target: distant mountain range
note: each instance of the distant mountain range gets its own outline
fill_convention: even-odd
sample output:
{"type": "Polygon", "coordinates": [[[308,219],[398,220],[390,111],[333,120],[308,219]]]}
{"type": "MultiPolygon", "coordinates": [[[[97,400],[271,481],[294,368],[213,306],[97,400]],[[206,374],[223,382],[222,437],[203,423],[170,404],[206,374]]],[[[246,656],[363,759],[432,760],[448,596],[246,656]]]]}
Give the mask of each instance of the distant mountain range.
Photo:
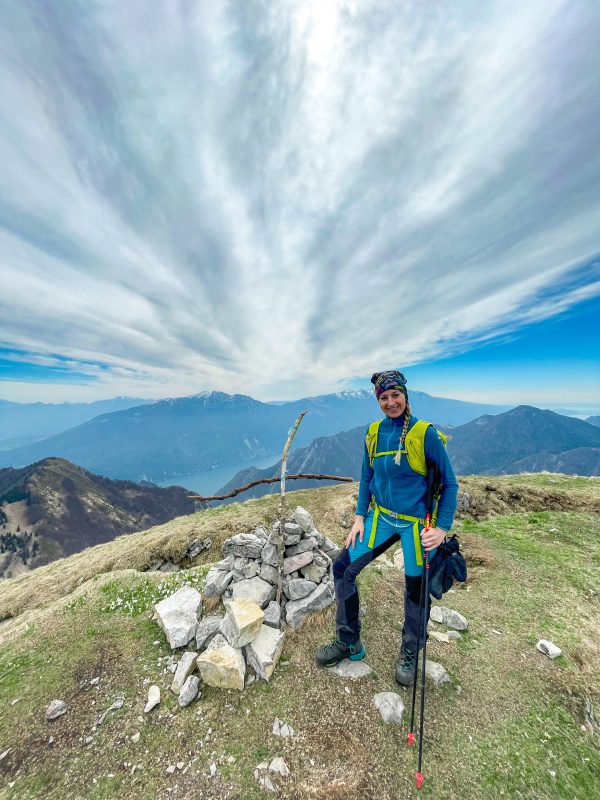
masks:
{"type": "Polygon", "coordinates": [[[136,398],[118,397],[113,399],[84,403],[15,403],[7,401],[0,401],[0,450],[12,449],[62,432],[67,429],[84,423],[101,414],[117,411],[144,404],[150,401],[136,398]]]}
{"type": "Polygon", "coordinates": [[[600,416],[589,416],[591,417],[587,417],[585,421],[595,426],[600,427],[600,416]]]}
{"type": "Polygon", "coordinates": [[[189,491],[181,487],[164,488],[102,478],[63,459],[49,458],[22,469],[0,469],[0,576],[37,566],[112,539],[122,534],[142,530],[194,511],[194,504],[187,498],[189,491]]]}
{"type": "MultiPolygon", "coordinates": [[[[278,404],[263,403],[243,395],[207,392],[188,397],[160,401],[101,415],[57,435],[35,443],[0,453],[0,466],[20,467],[51,456],[65,458],[95,473],[114,478],[157,481],[174,478],[217,467],[245,463],[254,458],[263,458],[281,450],[289,428],[302,410],[308,410],[295,443],[301,446],[309,444],[315,437],[334,434],[368,422],[377,416],[378,407],[371,391],[354,391],[327,395],[278,404]]],[[[410,394],[412,408],[417,415],[451,426],[459,425],[484,413],[500,413],[504,407],[438,398],[413,390],[410,394]]]]}
{"type": "MultiPolygon", "coordinates": [[[[457,475],[478,474],[497,475],[524,472],[552,471],[585,475],[600,475],[600,430],[588,422],[528,406],[519,406],[507,412],[496,415],[484,415],[470,422],[452,429],[448,449],[457,475]]],[[[365,427],[360,426],[342,433],[315,439],[309,447],[292,450],[288,462],[288,474],[305,473],[344,475],[359,480],[361,469],[365,427]]],[[[263,469],[250,468],[240,471],[215,494],[225,494],[236,488],[256,480],[279,476],[281,461],[263,469]]],[[[279,491],[278,483],[255,487],[226,502],[233,502],[279,491]]],[[[289,489],[307,488],[318,484],[313,480],[298,480],[290,483],[289,489]]]]}

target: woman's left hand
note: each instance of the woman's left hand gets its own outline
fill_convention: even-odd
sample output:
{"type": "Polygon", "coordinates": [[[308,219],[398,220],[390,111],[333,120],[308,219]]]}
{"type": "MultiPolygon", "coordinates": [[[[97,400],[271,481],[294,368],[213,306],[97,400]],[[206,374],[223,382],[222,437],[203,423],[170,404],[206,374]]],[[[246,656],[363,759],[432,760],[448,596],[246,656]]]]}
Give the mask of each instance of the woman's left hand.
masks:
{"type": "Polygon", "coordinates": [[[422,544],[426,552],[428,552],[438,547],[443,541],[448,532],[440,528],[432,528],[428,529],[424,529],[420,532],[422,544]]]}

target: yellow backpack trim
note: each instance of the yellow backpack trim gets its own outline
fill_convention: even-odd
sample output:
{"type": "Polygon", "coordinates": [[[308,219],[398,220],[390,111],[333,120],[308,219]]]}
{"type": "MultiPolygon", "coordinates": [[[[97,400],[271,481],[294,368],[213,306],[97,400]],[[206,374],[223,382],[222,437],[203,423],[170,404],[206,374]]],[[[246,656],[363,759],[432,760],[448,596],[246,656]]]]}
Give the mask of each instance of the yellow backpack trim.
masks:
{"type": "MultiPolygon", "coordinates": [[[[419,474],[427,476],[427,468],[424,447],[424,440],[427,429],[432,423],[419,419],[408,432],[405,438],[405,449],[401,452],[406,453],[410,468],[419,474]]],[[[377,452],[378,433],[380,425],[383,420],[376,420],[370,424],[365,439],[370,466],[373,467],[374,458],[386,455],[395,455],[398,450],[377,452]]],[[[437,432],[446,447],[448,436],[438,430],[437,432]]]]}

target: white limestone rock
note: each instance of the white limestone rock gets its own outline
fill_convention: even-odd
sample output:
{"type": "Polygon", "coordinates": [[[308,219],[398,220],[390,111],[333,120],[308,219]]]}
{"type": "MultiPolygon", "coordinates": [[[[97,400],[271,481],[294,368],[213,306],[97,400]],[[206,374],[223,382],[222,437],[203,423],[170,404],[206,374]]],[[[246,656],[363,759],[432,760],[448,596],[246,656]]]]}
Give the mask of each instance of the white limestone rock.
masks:
{"type": "Polygon", "coordinates": [[[285,609],[287,624],[295,630],[300,628],[307,614],[321,610],[326,608],[334,602],[335,598],[333,584],[329,583],[321,583],[311,594],[299,600],[287,602],[285,609]]]}
{"type": "Polygon", "coordinates": [[[155,611],[158,623],[163,630],[169,643],[172,648],[184,647],[195,637],[197,625],[202,609],[202,596],[197,589],[187,586],[183,586],[173,594],[156,604],[155,611]]]}
{"type": "Polygon", "coordinates": [[[195,700],[199,693],[200,683],[198,676],[194,675],[189,675],[186,679],[180,691],[178,699],[178,703],[180,707],[185,707],[195,700]]]}
{"type": "Polygon", "coordinates": [[[304,598],[316,589],[317,585],[315,582],[307,580],[303,578],[289,580],[284,582],[283,589],[285,596],[290,600],[298,600],[304,598]]]}
{"type": "Polygon", "coordinates": [[[50,721],[59,717],[66,713],[68,710],[67,704],[63,700],[55,699],[49,705],[46,710],[45,714],[46,720],[50,721]]]}
{"type": "MultiPolygon", "coordinates": [[[[426,659],[425,675],[437,685],[441,685],[452,682],[450,676],[446,669],[439,663],[426,659]]],[[[421,661],[418,666],[421,667],[421,661]]]]}
{"type": "Polygon", "coordinates": [[[211,686],[243,690],[246,664],[241,650],[231,647],[223,635],[217,634],[213,639],[204,653],[198,657],[197,663],[203,682],[211,686]]]}
{"type": "Polygon", "coordinates": [[[308,564],[310,565],[302,567],[300,571],[304,578],[315,583],[320,583],[327,573],[329,568],[326,566],[320,566],[315,563],[308,564]]]}
{"type": "Polygon", "coordinates": [[[373,696],[373,701],[382,718],[385,723],[401,723],[404,709],[404,704],[401,698],[397,693],[391,692],[380,692],[373,696]]]}
{"type": "Polygon", "coordinates": [[[259,575],[261,564],[259,560],[242,557],[236,557],[234,560],[234,579],[236,570],[241,574],[241,578],[251,578],[259,575]]]}
{"type": "Polygon", "coordinates": [[[160,703],[161,696],[160,693],[160,688],[156,685],[150,685],[148,692],[147,701],[146,705],[144,709],[144,713],[148,713],[155,707],[160,703]]]}
{"type": "Polygon", "coordinates": [[[297,522],[284,521],[284,534],[287,536],[297,536],[301,537],[303,532],[302,528],[297,522]]]}
{"type": "Polygon", "coordinates": [[[263,680],[268,681],[273,673],[282,651],[285,637],[284,633],[263,623],[259,633],[254,640],[247,644],[244,650],[247,662],[263,680]]]}
{"type": "Polygon", "coordinates": [[[278,737],[285,738],[292,738],[295,734],[295,732],[291,725],[285,723],[276,717],[274,721],[272,731],[273,735],[278,737]]]}
{"type": "Polygon", "coordinates": [[[363,660],[355,661],[345,658],[332,667],[326,667],[327,671],[340,677],[354,680],[366,677],[372,673],[372,668],[363,660]]]}
{"type": "Polygon", "coordinates": [[[436,605],[431,608],[430,618],[434,621],[458,631],[465,630],[468,628],[468,622],[465,617],[456,611],[446,607],[436,605]]]}
{"type": "Polygon", "coordinates": [[[269,765],[268,770],[273,773],[280,775],[282,777],[287,777],[290,775],[290,771],[285,761],[282,757],[276,757],[272,759],[269,765]]]}
{"type": "Polygon", "coordinates": [[[438,631],[432,630],[428,632],[428,636],[440,642],[446,643],[450,643],[451,640],[447,633],[440,632],[438,631]]]}
{"type": "Polygon", "coordinates": [[[310,550],[316,548],[317,544],[315,539],[312,537],[308,537],[303,539],[297,544],[291,545],[293,546],[286,547],[285,552],[286,557],[291,557],[310,550]]]}
{"type": "Polygon", "coordinates": [[[225,601],[226,614],[221,625],[221,632],[233,648],[242,648],[254,639],[259,633],[264,620],[264,613],[259,605],[252,600],[243,597],[225,601]]]}
{"type": "Polygon", "coordinates": [[[300,527],[304,533],[308,533],[314,529],[314,525],[312,517],[308,511],[302,507],[298,506],[292,514],[293,519],[300,527]]]}
{"type": "Polygon", "coordinates": [[[309,537],[314,538],[318,547],[321,548],[324,546],[325,540],[325,536],[315,529],[313,529],[308,535],[309,537]]]}
{"type": "Polygon", "coordinates": [[[265,615],[264,624],[274,628],[279,628],[281,619],[281,606],[274,600],[269,603],[264,613],[265,615]]]}
{"type": "Polygon", "coordinates": [[[539,640],[536,645],[536,649],[547,656],[551,659],[554,659],[558,657],[562,654],[562,650],[552,642],[548,640],[539,640]]]}
{"type": "Polygon", "coordinates": [[[258,536],[253,533],[242,533],[234,536],[224,542],[223,547],[223,555],[226,556],[232,553],[236,556],[254,559],[260,558],[265,542],[261,536],[258,536]]]}
{"type": "Polygon", "coordinates": [[[196,666],[197,652],[186,651],[182,656],[177,666],[173,681],[170,688],[174,694],[179,695],[183,686],[187,679],[192,673],[196,666]]]}
{"type": "Polygon", "coordinates": [[[274,586],[277,586],[279,574],[277,568],[265,562],[263,562],[261,566],[260,573],[260,578],[274,586]]]}
{"type": "Polygon", "coordinates": [[[197,539],[199,538],[194,539],[188,548],[186,555],[191,559],[196,557],[205,550],[209,549],[212,545],[212,540],[209,536],[201,540],[197,539]]]}
{"type": "Polygon", "coordinates": [[[264,526],[259,526],[253,530],[252,534],[263,541],[263,545],[267,541],[268,537],[268,533],[264,526]]]}
{"type": "Polygon", "coordinates": [[[223,616],[217,615],[206,615],[198,624],[196,631],[196,646],[198,653],[207,646],[212,636],[214,636],[220,629],[223,620],[223,616]]]}
{"type": "Polygon", "coordinates": [[[312,549],[284,559],[283,564],[283,574],[288,575],[310,564],[313,560],[313,554],[312,549]]]}
{"type": "Polygon", "coordinates": [[[320,548],[326,553],[329,554],[334,551],[339,552],[340,548],[330,539],[328,537],[324,537],[324,541],[320,548]]]}
{"type": "Polygon", "coordinates": [[[270,541],[268,541],[264,546],[261,552],[261,558],[262,562],[268,564],[272,566],[277,567],[279,562],[278,548],[276,544],[270,541]]]}
{"type": "Polygon", "coordinates": [[[203,592],[206,597],[217,597],[223,594],[233,579],[233,573],[230,569],[229,571],[222,570],[217,567],[213,567],[208,572],[204,586],[203,592]]]}
{"type": "Polygon", "coordinates": [[[240,581],[234,585],[232,595],[233,599],[238,599],[245,598],[253,601],[262,608],[266,607],[270,601],[274,599],[276,591],[274,586],[258,577],[240,581]]]}

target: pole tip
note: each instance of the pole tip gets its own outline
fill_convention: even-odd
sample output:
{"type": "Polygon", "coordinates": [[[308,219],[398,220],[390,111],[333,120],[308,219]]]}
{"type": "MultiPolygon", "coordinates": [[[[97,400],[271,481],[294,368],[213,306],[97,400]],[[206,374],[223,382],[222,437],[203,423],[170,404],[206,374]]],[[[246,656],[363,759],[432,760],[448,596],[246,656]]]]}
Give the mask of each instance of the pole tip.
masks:
{"type": "Polygon", "coordinates": [[[408,741],[409,747],[413,747],[412,746],[415,742],[415,735],[413,732],[409,732],[408,735],[408,741]]]}
{"type": "Polygon", "coordinates": [[[421,789],[423,782],[423,778],[424,780],[422,773],[418,772],[415,773],[416,787],[417,789],[421,789]]]}

